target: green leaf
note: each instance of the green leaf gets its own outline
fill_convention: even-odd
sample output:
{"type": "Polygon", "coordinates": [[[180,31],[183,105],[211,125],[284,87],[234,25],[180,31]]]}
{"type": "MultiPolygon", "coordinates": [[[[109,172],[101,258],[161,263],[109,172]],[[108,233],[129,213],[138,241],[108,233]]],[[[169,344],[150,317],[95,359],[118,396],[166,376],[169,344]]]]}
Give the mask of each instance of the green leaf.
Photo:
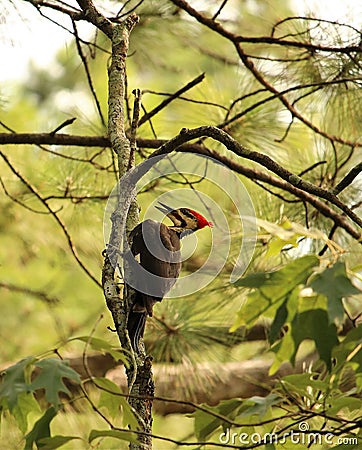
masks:
{"type": "Polygon", "coordinates": [[[56,415],[58,411],[54,407],[50,407],[43,415],[34,425],[32,430],[25,436],[25,445],[24,450],[33,450],[33,444],[35,443],[38,449],[42,447],[39,441],[43,438],[50,437],[50,423],[56,415]]]}
{"type": "Polygon", "coordinates": [[[139,424],[136,416],[133,409],[129,404],[125,398],[121,397],[121,401],[123,416],[123,426],[130,426],[131,429],[136,430],[139,428],[139,424]]]}
{"type": "Polygon", "coordinates": [[[257,288],[263,285],[270,277],[270,272],[260,272],[256,273],[253,273],[245,277],[240,279],[234,283],[235,286],[239,286],[251,288],[257,288]]]}
{"type": "Polygon", "coordinates": [[[271,235],[266,256],[274,256],[279,254],[283,247],[288,246],[298,247],[300,237],[306,237],[310,239],[314,239],[321,240],[328,243],[328,239],[322,231],[311,228],[306,228],[299,224],[292,222],[285,217],[280,224],[272,223],[258,218],[257,220],[258,226],[263,228],[271,235]]]}
{"type": "Polygon", "coordinates": [[[3,372],[4,374],[0,387],[0,399],[5,399],[11,412],[17,404],[19,395],[25,392],[26,393],[30,391],[29,385],[27,382],[25,372],[28,367],[35,361],[35,357],[29,357],[20,361],[16,364],[8,368],[3,372]]]}
{"type": "Polygon", "coordinates": [[[280,395],[272,393],[265,397],[254,396],[245,401],[244,404],[251,404],[248,408],[243,410],[241,416],[248,416],[257,415],[261,420],[267,414],[274,405],[281,403],[283,399],[280,395]]]}
{"type": "Polygon", "coordinates": [[[100,395],[98,404],[98,408],[105,407],[108,411],[111,417],[114,419],[120,415],[121,403],[120,397],[116,394],[122,393],[121,392],[120,388],[111,381],[103,378],[97,378],[93,379],[96,385],[100,387],[100,395]]]}
{"type": "Polygon", "coordinates": [[[115,349],[113,345],[102,339],[89,336],[78,336],[80,337],[75,337],[68,340],[68,342],[72,341],[77,340],[84,342],[90,346],[91,348],[104,354],[108,353],[113,357],[115,361],[121,361],[127,368],[129,365],[129,360],[125,354],[123,349],[115,349]]]}
{"type": "Polygon", "coordinates": [[[65,360],[61,360],[53,358],[49,358],[36,362],[36,366],[42,369],[40,374],[33,381],[30,386],[32,390],[40,389],[44,389],[46,398],[48,402],[57,407],[61,402],[59,396],[59,391],[70,395],[70,392],[63,382],[63,378],[68,378],[80,384],[81,380],[79,374],[71,368],[69,366],[69,362],[65,360]]]}
{"type": "Polygon", "coordinates": [[[248,276],[236,282],[235,286],[241,286],[259,288],[249,294],[246,302],[239,311],[236,319],[230,330],[232,332],[242,326],[247,326],[249,329],[261,315],[268,316],[274,316],[275,312],[280,305],[288,300],[293,290],[301,284],[304,284],[312,272],[313,268],[320,262],[317,257],[312,255],[308,255],[291,262],[278,271],[263,274],[262,276],[248,276]]]}
{"type": "Polygon", "coordinates": [[[264,448],[266,450],[275,450],[275,445],[272,443],[267,443],[264,448]]]}
{"type": "Polygon", "coordinates": [[[353,366],[355,374],[360,374],[362,371],[362,326],[358,326],[358,327],[351,329],[347,334],[343,341],[334,349],[333,356],[335,358],[336,362],[334,369],[337,375],[342,373],[341,369],[348,364],[353,366]]]}
{"type": "Polygon", "coordinates": [[[300,297],[299,298],[300,290],[298,286],[291,292],[289,296],[287,301],[283,302],[277,311],[269,331],[269,340],[270,344],[274,344],[279,338],[281,333],[282,328],[286,323],[290,323],[294,318],[298,310],[299,303],[300,297]]]}
{"type": "Polygon", "coordinates": [[[124,440],[130,442],[137,442],[137,434],[131,431],[115,430],[91,430],[90,434],[89,435],[88,442],[90,443],[95,439],[101,437],[112,437],[117,439],[124,440]]]}
{"type": "Polygon", "coordinates": [[[310,339],[314,340],[316,347],[321,359],[326,363],[328,369],[331,369],[331,357],[333,348],[339,343],[337,336],[337,327],[329,322],[327,312],[321,309],[317,309],[304,312],[295,317],[292,323],[291,332],[294,342],[294,350],[291,361],[294,365],[296,353],[302,341],[306,339],[310,339]]]}
{"type": "Polygon", "coordinates": [[[293,395],[298,395],[309,399],[312,404],[319,396],[321,391],[323,392],[327,392],[329,385],[329,381],[324,381],[320,379],[316,379],[313,377],[319,376],[315,373],[303,373],[301,374],[294,374],[283,377],[280,383],[283,387],[283,393],[286,390],[293,393],[293,395]]]}
{"type": "Polygon", "coordinates": [[[337,321],[342,322],[344,315],[344,310],[342,302],[342,298],[346,297],[350,295],[361,294],[361,291],[356,288],[351,282],[349,278],[347,277],[345,263],[339,261],[331,267],[324,270],[323,272],[318,274],[311,284],[314,291],[326,296],[328,300],[328,315],[330,323],[337,321]]]}
{"type": "Polygon", "coordinates": [[[295,343],[291,334],[290,328],[285,334],[280,342],[273,346],[271,350],[275,353],[275,357],[272,365],[269,370],[269,374],[270,376],[274,375],[283,363],[291,360],[293,356],[296,352],[295,343]]]}
{"type": "Polygon", "coordinates": [[[270,329],[268,339],[269,337],[269,343],[272,344],[279,338],[280,332],[285,323],[286,319],[288,315],[287,304],[287,302],[283,302],[281,306],[278,309],[273,322],[270,329]]]}
{"type": "Polygon", "coordinates": [[[71,440],[80,439],[82,438],[75,436],[52,436],[54,437],[49,437],[40,439],[39,442],[39,447],[43,450],[53,450],[58,448],[62,446],[71,440]]]}
{"type": "Polygon", "coordinates": [[[105,378],[94,378],[93,380],[100,389],[101,393],[98,406],[101,407],[106,407],[113,419],[114,418],[120,415],[120,409],[122,409],[123,415],[123,426],[129,426],[133,429],[138,429],[138,423],[137,418],[132,409],[132,408],[127,401],[120,388],[114,383],[110,380],[105,378]]]}
{"type": "Polygon", "coordinates": [[[343,409],[347,409],[351,412],[355,411],[357,413],[361,411],[362,405],[362,400],[359,398],[355,398],[350,395],[346,396],[337,397],[337,398],[331,396],[329,401],[330,403],[327,414],[330,415],[335,415],[339,413],[343,409]]]}
{"type": "Polygon", "coordinates": [[[300,314],[304,312],[312,310],[317,309],[327,310],[327,298],[323,295],[318,294],[313,292],[311,296],[309,291],[307,296],[304,291],[303,293],[303,289],[299,294],[299,299],[297,307],[298,313],[300,314]]]}
{"type": "Polygon", "coordinates": [[[305,339],[311,339],[315,342],[316,348],[319,353],[320,357],[326,364],[328,369],[331,369],[331,363],[332,351],[339,343],[337,336],[337,329],[335,325],[329,323],[326,310],[316,309],[306,311],[296,316],[291,323],[290,328],[285,334],[280,342],[273,347],[272,351],[276,354],[275,359],[268,373],[272,376],[277,371],[283,362],[289,361],[294,365],[297,352],[300,345],[305,339]]]}
{"type": "Polygon", "coordinates": [[[266,257],[275,256],[279,254],[284,247],[289,246],[298,247],[300,238],[305,236],[314,239],[323,239],[323,234],[315,230],[307,229],[299,224],[291,222],[285,216],[280,224],[272,223],[261,219],[257,219],[258,226],[264,228],[271,235],[271,239],[269,240],[267,254],[266,252],[266,257]]]}
{"type": "MultiPolygon", "coordinates": [[[[195,430],[195,434],[198,440],[205,441],[219,426],[223,426],[224,429],[229,426],[229,423],[221,418],[216,417],[202,410],[198,410],[192,414],[195,420],[194,424],[195,430]]],[[[240,407],[242,403],[240,400],[234,399],[230,400],[221,401],[217,407],[209,407],[203,404],[203,407],[209,410],[219,414],[232,420],[236,417],[237,411],[240,407]]]]}
{"type": "Polygon", "coordinates": [[[39,405],[35,398],[33,393],[22,392],[18,396],[18,400],[12,411],[14,417],[20,430],[25,433],[28,428],[28,414],[41,411],[39,405]]]}

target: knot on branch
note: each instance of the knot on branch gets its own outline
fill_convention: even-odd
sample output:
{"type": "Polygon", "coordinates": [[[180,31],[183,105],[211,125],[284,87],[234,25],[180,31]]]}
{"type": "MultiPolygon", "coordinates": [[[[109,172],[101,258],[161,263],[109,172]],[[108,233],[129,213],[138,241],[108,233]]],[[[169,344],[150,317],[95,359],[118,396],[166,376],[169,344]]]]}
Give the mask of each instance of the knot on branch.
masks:
{"type": "Polygon", "coordinates": [[[292,185],[297,186],[303,181],[302,178],[297,175],[293,174],[289,176],[289,181],[292,185]]]}
{"type": "Polygon", "coordinates": [[[139,20],[139,18],[136,13],[132,13],[130,16],[129,15],[125,21],[125,24],[129,32],[138,24],[139,20]]]}

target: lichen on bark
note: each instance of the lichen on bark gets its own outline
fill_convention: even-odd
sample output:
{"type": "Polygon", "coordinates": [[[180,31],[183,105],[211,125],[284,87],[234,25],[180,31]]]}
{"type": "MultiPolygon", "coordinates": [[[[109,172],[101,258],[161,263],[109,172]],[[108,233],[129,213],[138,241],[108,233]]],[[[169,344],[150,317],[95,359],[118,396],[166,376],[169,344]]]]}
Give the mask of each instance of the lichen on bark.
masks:
{"type": "MultiPolygon", "coordinates": [[[[152,449],[152,441],[150,437],[152,430],[152,399],[154,392],[154,386],[152,372],[152,359],[146,356],[144,351],[138,354],[133,354],[127,330],[127,320],[130,306],[133,302],[132,298],[135,294],[132,288],[125,284],[121,296],[117,284],[116,266],[123,250],[122,245],[124,235],[128,236],[129,232],[136,226],[139,221],[138,209],[136,199],[131,203],[125,222],[124,217],[126,212],[122,210],[120,201],[117,201],[111,218],[112,224],[110,238],[104,263],[102,280],[107,305],[111,312],[117,333],[122,346],[131,357],[130,367],[126,371],[130,395],[129,402],[139,419],[139,429],[142,433],[139,438],[139,443],[130,443],[130,450],[147,449],[152,449]]],[[[131,146],[125,130],[125,113],[124,109],[125,93],[126,60],[128,49],[130,32],[138,21],[137,15],[131,15],[124,22],[113,25],[112,44],[112,58],[108,73],[108,135],[112,149],[116,154],[118,166],[119,180],[134,166],[134,159],[131,153],[131,146]]],[[[124,271],[127,271],[127,267],[123,267],[124,271]]],[[[119,183],[120,190],[122,185],[119,183]]]]}

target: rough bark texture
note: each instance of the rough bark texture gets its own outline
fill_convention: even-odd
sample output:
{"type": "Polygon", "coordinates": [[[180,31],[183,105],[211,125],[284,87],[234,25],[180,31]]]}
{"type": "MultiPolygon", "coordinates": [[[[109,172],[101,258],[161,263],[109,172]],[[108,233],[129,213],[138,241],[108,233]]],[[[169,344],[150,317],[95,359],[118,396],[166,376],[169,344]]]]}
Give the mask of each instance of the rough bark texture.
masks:
{"type": "MultiPolygon", "coordinates": [[[[152,441],[148,435],[152,432],[152,398],[154,391],[154,386],[152,376],[152,360],[143,353],[134,355],[131,347],[126,325],[129,311],[129,307],[132,303],[133,290],[125,284],[121,296],[116,279],[115,268],[118,264],[119,252],[123,250],[121,246],[125,227],[128,234],[136,225],[139,219],[137,205],[134,201],[128,211],[123,211],[119,200],[111,217],[112,223],[111,234],[103,268],[102,279],[107,305],[111,312],[118,335],[123,348],[132,355],[132,361],[130,367],[126,370],[128,390],[131,394],[141,397],[137,398],[130,396],[129,402],[139,418],[139,429],[143,432],[139,439],[140,443],[130,443],[130,450],[152,449],[152,441]],[[146,395],[147,399],[139,398],[146,395]]],[[[125,120],[124,111],[125,89],[126,62],[129,40],[129,34],[138,21],[137,15],[131,15],[123,23],[114,25],[112,37],[112,61],[109,69],[108,134],[112,149],[117,156],[119,175],[120,180],[128,170],[132,169],[133,161],[130,149],[130,142],[125,133],[125,120]]],[[[127,267],[123,268],[127,272],[127,267]]]]}

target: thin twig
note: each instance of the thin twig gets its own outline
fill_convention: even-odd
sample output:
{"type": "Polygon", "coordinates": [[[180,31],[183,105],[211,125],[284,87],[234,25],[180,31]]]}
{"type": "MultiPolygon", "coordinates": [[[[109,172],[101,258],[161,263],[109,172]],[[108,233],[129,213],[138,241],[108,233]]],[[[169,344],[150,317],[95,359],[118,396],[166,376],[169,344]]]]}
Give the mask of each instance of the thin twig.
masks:
{"type": "Polygon", "coordinates": [[[139,126],[140,126],[163,109],[174,100],[180,97],[184,93],[203,81],[205,77],[204,72],[178,90],[168,98],[163,101],[152,110],[140,118],[139,122],[139,126]]]}
{"type": "Polygon", "coordinates": [[[130,143],[130,154],[129,159],[128,170],[135,166],[135,156],[137,144],[136,139],[137,135],[137,131],[139,123],[139,116],[141,107],[142,95],[142,90],[138,89],[133,90],[134,100],[133,115],[131,125],[130,135],[129,139],[130,143]]]}
{"type": "Polygon", "coordinates": [[[52,131],[48,134],[52,135],[56,134],[59,131],[65,127],[72,124],[77,119],[74,117],[69,119],[68,119],[63,122],[52,131]]]}
{"type": "Polygon", "coordinates": [[[235,34],[223,27],[220,23],[215,21],[196,10],[186,0],[171,0],[173,4],[177,5],[200,23],[225,38],[232,43],[241,61],[244,65],[252,74],[257,81],[269,91],[274,94],[291,114],[293,118],[297,118],[306,126],[316,133],[332,141],[348,145],[355,146],[355,143],[337,136],[334,136],[321,129],[301,114],[263,75],[258,69],[254,63],[241,46],[242,43],[266,44],[307,49],[311,51],[315,51],[341,53],[346,54],[350,52],[360,52],[360,48],[359,44],[345,47],[325,46],[312,44],[305,42],[286,40],[270,37],[247,37],[235,34]]]}
{"type": "Polygon", "coordinates": [[[91,94],[93,98],[99,115],[103,126],[107,125],[106,124],[102,111],[100,103],[97,96],[96,91],[94,87],[92,78],[88,64],[87,59],[83,52],[80,42],[78,31],[76,24],[73,19],[72,22],[77,51],[80,58],[85,71],[88,84],[91,94]]]}
{"type": "Polygon", "coordinates": [[[362,163],[358,163],[355,167],[351,169],[345,177],[334,187],[332,191],[334,195],[338,195],[341,192],[352,183],[352,182],[362,171],[362,163]]]}
{"type": "Polygon", "coordinates": [[[27,205],[16,197],[9,193],[1,177],[0,178],[0,183],[4,191],[5,195],[11,199],[14,202],[18,204],[24,208],[36,214],[45,214],[45,215],[49,214],[49,211],[43,211],[37,210],[27,205]]]}
{"type": "Polygon", "coordinates": [[[50,305],[58,304],[59,303],[59,299],[55,297],[50,296],[45,292],[24,287],[12,284],[13,283],[1,282],[0,280],[0,287],[1,287],[8,290],[21,293],[26,294],[39,299],[50,305]]]}
{"type": "Polygon", "coordinates": [[[313,170],[320,165],[325,164],[328,162],[325,160],[321,161],[319,161],[313,164],[299,173],[298,174],[300,177],[313,170]]]}

